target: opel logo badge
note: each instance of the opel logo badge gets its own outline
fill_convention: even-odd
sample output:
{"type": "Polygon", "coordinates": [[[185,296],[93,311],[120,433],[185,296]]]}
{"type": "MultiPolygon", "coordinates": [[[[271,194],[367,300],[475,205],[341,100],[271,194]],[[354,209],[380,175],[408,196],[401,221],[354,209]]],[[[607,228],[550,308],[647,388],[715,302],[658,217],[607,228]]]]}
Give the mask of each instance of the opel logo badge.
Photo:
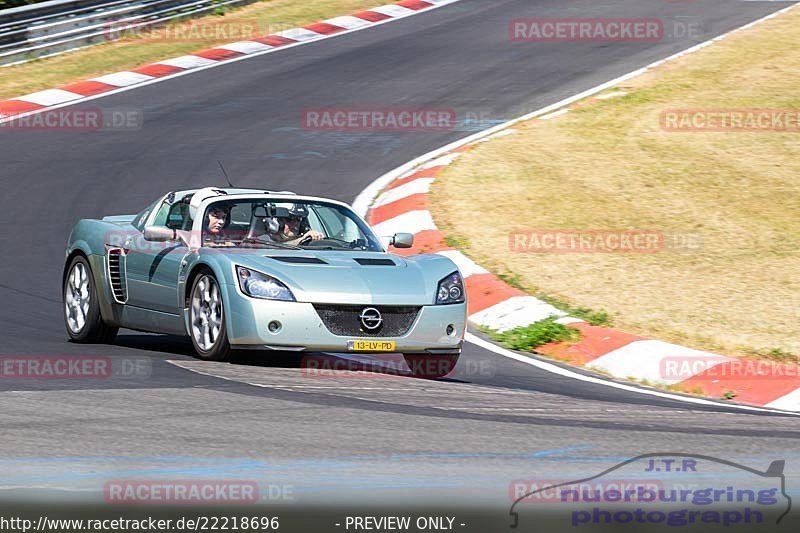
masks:
{"type": "Polygon", "coordinates": [[[374,308],[370,307],[362,310],[362,311],[359,317],[364,328],[369,331],[375,331],[382,325],[383,319],[380,312],[374,308]]]}

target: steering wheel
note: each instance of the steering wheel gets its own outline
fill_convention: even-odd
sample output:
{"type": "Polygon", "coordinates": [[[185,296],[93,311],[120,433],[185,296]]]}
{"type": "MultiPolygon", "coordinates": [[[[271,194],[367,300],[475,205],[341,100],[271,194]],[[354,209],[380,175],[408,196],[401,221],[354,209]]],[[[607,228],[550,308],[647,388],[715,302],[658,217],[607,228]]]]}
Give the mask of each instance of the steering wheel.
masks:
{"type": "Polygon", "coordinates": [[[313,241],[313,240],[312,236],[308,235],[299,242],[298,245],[303,246],[307,245],[313,241]]]}

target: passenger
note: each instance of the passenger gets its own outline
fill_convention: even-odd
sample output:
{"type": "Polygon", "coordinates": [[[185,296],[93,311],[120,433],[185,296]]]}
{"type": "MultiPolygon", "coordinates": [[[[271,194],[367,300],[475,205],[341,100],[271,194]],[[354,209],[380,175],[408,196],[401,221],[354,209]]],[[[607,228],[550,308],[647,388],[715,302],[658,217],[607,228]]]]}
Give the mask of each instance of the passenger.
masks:
{"type": "Polygon", "coordinates": [[[215,236],[218,236],[222,234],[222,230],[226,227],[228,219],[230,215],[230,208],[226,208],[223,206],[214,206],[209,210],[206,222],[206,228],[209,233],[215,236]]]}
{"type": "Polygon", "coordinates": [[[223,204],[217,204],[210,207],[207,213],[207,217],[204,224],[203,235],[203,241],[205,245],[220,246],[236,246],[236,242],[230,237],[225,230],[228,226],[230,222],[230,206],[223,204]]]}

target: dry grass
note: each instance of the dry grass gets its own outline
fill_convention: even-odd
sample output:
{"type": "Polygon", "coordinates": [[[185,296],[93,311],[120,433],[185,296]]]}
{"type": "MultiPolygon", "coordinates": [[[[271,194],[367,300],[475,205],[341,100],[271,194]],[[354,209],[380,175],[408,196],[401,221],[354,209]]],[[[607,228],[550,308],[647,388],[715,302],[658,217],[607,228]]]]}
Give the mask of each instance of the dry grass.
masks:
{"type": "Polygon", "coordinates": [[[257,3],[228,11],[224,16],[212,15],[183,22],[174,27],[171,34],[181,38],[163,38],[165,32],[160,30],[140,38],[131,37],[16,66],[0,67],[0,99],[6,99],[121,70],[131,69],[154,62],[198,51],[218,45],[263,35],[337,16],[347,14],[379,5],[375,0],[264,0],[257,3]],[[190,31],[189,26],[205,25],[204,32],[190,31]],[[247,33],[249,27],[262,30],[253,36],[247,33]],[[220,38],[202,38],[206,36],[216,37],[218,33],[220,38]]]}
{"type": "Polygon", "coordinates": [[[800,68],[800,8],[659,68],[627,84],[626,95],[583,105],[558,118],[524,124],[518,133],[483,144],[450,166],[435,184],[431,199],[439,227],[465,240],[464,252],[486,267],[517,277],[524,286],[578,305],[610,312],[616,327],[636,333],[739,356],[774,350],[800,355],[800,132],[720,133],[663,131],[658,120],[662,110],[673,108],[800,108],[797,79],[800,68]],[[508,236],[514,230],[549,229],[638,229],[657,229],[668,235],[691,235],[696,248],[669,248],[653,254],[571,254],[517,253],[510,251],[508,236]]]}

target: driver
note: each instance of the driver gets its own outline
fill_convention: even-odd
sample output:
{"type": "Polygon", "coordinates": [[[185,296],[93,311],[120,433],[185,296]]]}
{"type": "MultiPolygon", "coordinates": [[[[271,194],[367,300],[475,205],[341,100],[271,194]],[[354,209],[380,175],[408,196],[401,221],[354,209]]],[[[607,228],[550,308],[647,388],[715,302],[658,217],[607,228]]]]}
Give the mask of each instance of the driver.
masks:
{"type": "Polygon", "coordinates": [[[280,243],[296,246],[305,241],[317,241],[325,238],[324,234],[318,231],[311,229],[308,220],[308,208],[302,204],[292,204],[287,208],[288,213],[284,216],[279,216],[274,218],[275,224],[269,228],[268,234],[271,239],[280,243]]]}

